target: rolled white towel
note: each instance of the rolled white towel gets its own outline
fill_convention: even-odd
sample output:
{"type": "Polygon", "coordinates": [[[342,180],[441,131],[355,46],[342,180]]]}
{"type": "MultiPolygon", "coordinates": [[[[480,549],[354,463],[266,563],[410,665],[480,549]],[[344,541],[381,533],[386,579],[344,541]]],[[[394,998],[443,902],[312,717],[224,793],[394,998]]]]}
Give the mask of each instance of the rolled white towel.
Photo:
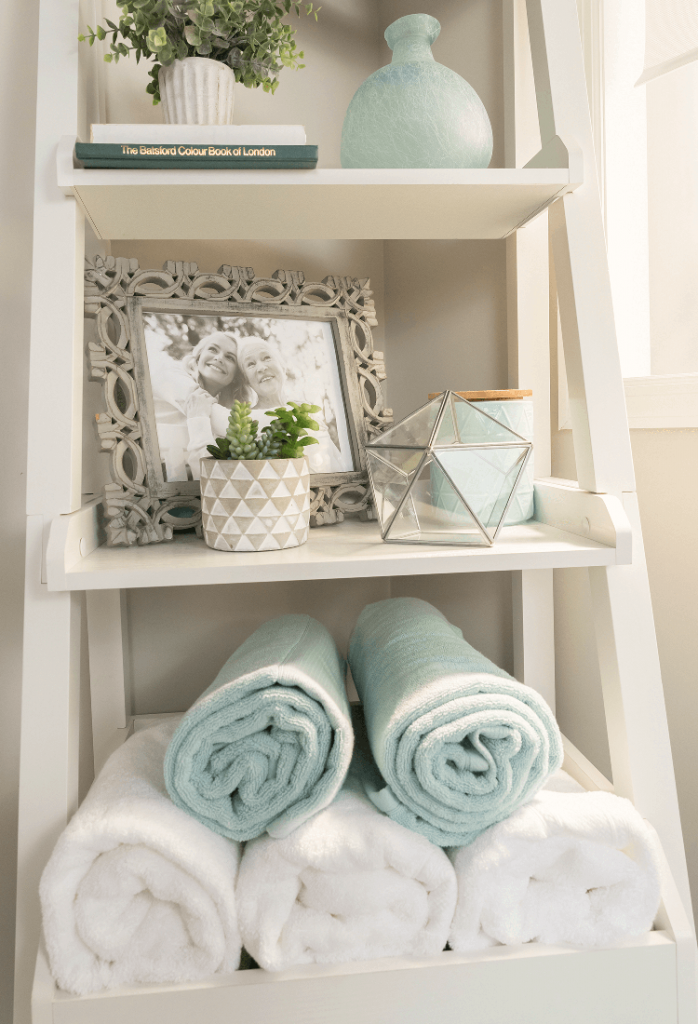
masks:
{"type": "Polygon", "coordinates": [[[263,836],[246,844],[237,885],[238,913],[244,945],[262,967],[273,972],[306,963],[334,963],[404,955],[431,955],[444,949],[455,905],[456,885],[453,867],[442,850],[379,812],[367,798],[358,779],[352,773],[331,805],[281,840],[263,836]]]}
{"type": "Polygon", "coordinates": [[[134,983],[194,981],[217,972],[226,974],[238,968],[241,950],[234,890],[240,855],[240,845],[213,832],[175,806],[166,793],[163,774],[164,753],[177,724],[175,720],[134,735],[110,757],[57,844],[44,871],[40,888],[44,931],[51,970],[60,988],[79,995],[134,983]]]}
{"type": "Polygon", "coordinates": [[[489,829],[468,846],[450,851],[458,883],[458,901],[448,942],[455,951],[465,952],[497,944],[510,945],[534,941],[550,944],[567,943],[587,947],[612,944],[625,938],[637,937],[651,929],[660,899],[659,845],[655,832],[628,800],[603,792],[586,792],[559,772],[549,785],[507,819],[489,829]]]}

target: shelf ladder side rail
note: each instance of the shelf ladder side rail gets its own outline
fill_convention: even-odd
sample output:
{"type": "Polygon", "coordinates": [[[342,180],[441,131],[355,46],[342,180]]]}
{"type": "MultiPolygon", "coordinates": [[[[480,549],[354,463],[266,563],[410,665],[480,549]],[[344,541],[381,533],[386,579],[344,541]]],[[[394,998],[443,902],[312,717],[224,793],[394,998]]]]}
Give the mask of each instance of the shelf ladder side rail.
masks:
{"type": "Polygon", "coordinates": [[[81,506],[82,397],[84,372],[83,327],[84,219],[75,199],[63,195],[56,185],[55,152],[59,137],[66,132],[76,134],[78,119],[78,83],[77,28],[79,21],[79,0],[41,0],[40,14],[35,165],[27,480],[27,515],[58,515],[73,512],[81,506]]]}
{"type": "MultiPolygon", "coordinates": [[[[614,322],[606,253],[592,145],[591,123],[584,82],[583,62],[575,0],[528,0],[529,23],[542,140],[557,130],[574,137],[583,147],[588,176],[581,188],[557,202],[550,211],[554,259],[570,393],[575,392],[585,415],[572,418],[580,487],[618,495],[625,504],[634,493],[634,478],[614,322]]],[[[639,520],[636,516],[634,526],[637,555],[632,566],[614,567],[616,577],[636,577],[635,585],[627,590],[626,598],[637,606],[634,619],[628,619],[625,607],[617,606],[622,588],[608,584],[609,600],[602,601],[602,588],[592,582],[592,591],[601,610],[595,621],[608,706],[620,700],[625,704],[637,700],[633,690],[634,680],[625,678],[624,668],[635,663],[634,653],[643,648],[642,662],[653,681],[646,688],[656,690],[654,714],[643,730],[640,719],[634,719],[636,735],[630,736],[628,710],[616,717],[609,737],[616,789],[631,798],[651,818],[664,842],[677,883],[689,910],[687,874],[683,846],[659,666],[639,520]],[[658,773],[664,781],[660,790],[651,785],[649,775],[658,773]],[[655,751],[653,774],[646,767],[648,749],[655,751]],[[638,636],[632,623],[640,621],[646,626],[638,636]],[[615,655],[603,656],[609,649],[610,636],[615,655]],[[600,622],[604,616],[610,621],[608,631],[600,622]]]]}
{"type": "MultiPolygon", "coordinates": [[[[545,211],[508,236],[506,242],[508,372],[508,387],[532,389],[534,417],[534,475],[537,479],[551,476],[549,311],[548,218],[545,211]]],[[[515,676],[539,692],[555,711],[555,670],[553,569],[517,570],[512,573],[512,610],[515,676]]],[[[505,0],[503,7],[505,114],[505,165],[514,168],[523,166],[530,156],[541,149],[527,22],[525,0],[505,0]]]]}
{"type": "Polygon", "coordinates": [[[132,724],[132,710],[127,599],[127,592],[123,590],[86,590],[87,629],[91,702],[92,738],[95,777],[99,774],[107,759],[130,736],[132,724]]]}
{"type": "Polygon", "coordinates": [[[55,148],[61,134],[78,134],[78,50],[79,0],[41,0],[39,13],[29,397],[27,487],[27,531],[18,840],[17,915],[15,977],[15,1024],[29,1024],[33,966],[39,939],[38,883],[50,851],[77,804],[81,614],[82,598],[75,593],[49,594],[44,579],[44,556],[49,524],[55,516],[74,512],[81,504],[81,430],[83,375],[82,331],[84,220],[75,200],[64,196],[56,186],[55,148]]]}
{"type": "MultiPolygon", "coordinates": [[[[588,490],[613,493],[621,499],[633,528],[633,564],[590,569],[593,611],[615,790],[631,799],[657,830],[689,921],[693,919],[687,869],[638,508],[613,313],[609,275],[595,167],[590,117],[584,82],[583,60],[575,0],[526,0],[543,145],[555,134],[574,138],[584,152],[586,178],[582,188],[558,201],[550,211],[552,245],[570,395],[575,452],[580,486],[588,490]]],[[[696,956],[682,959],[678,986],[682,994],[681,1024],[696,1021],[696,956]]]]}
{"type": "Polygon", "coordinates": [[[17,907],[15,950],[14,1024],[29,1024],[34,965],[40,932],[38,890],[41,874],[58,837],[77,807],[79,770],[81,595],[69,592],[49,593],[41,580],[42,552],[48,525],[42,516],[30,516],[27,523],[22,702],[21,707],[20,778],[18,829],[17,907]]]}
{"type": "Polygon", "coordinates": [[[580,488],[619,495],[635,489],[635,484],[620,362],[616,339],[611,290],[577,15],[575,0],[528,0],[527,5],[542,147],[548,145],[556,135],[573,140],[584,156],[584,183],[550,207],[550,220],[573,429],[574,448],[580,488]]]}
{"type": "Polygon", "coordinates": [[[625,498],[625,509],[633,525],[633,565],[588,568],[591,597],[615,792],[629,798],[658,832],[671,877],[663,882],[664,903],[675,886],[680,895],[686,924],[678,930],[671,924],[677,946],[678,1024],[695,1024],[698,1019],[698,964],[691,898],[656,641],[649,585],[644,555],[636,494],[627,494],[625,498]]]}

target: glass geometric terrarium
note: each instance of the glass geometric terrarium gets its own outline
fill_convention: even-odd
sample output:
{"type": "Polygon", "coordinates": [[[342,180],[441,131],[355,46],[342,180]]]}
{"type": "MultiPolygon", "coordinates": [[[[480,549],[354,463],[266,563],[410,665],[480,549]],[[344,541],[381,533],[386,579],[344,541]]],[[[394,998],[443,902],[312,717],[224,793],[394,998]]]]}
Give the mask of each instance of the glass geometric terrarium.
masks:
{"type": "Polygon", "coordinates": [[[366,445],[368,470],[383,540],[391,542],[488,546],[494,543],[532,450],[532,443],[451,390],[435,398],[366,445]]]}

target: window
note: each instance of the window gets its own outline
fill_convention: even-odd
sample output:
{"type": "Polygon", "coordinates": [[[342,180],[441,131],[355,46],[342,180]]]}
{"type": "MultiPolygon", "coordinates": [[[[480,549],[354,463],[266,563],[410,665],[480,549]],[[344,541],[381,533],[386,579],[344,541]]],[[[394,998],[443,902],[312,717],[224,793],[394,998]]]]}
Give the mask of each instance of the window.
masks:
{"type": "MultiPolygon", "coordinates": [[[[577,0],[604,213],[619,348],[631,428],[698,427],[698,3],[694,0],[646,0],[646,6],[638,0],[577,0]]],[[[559,428],[570,426],[561,395],[559,428]]]]}

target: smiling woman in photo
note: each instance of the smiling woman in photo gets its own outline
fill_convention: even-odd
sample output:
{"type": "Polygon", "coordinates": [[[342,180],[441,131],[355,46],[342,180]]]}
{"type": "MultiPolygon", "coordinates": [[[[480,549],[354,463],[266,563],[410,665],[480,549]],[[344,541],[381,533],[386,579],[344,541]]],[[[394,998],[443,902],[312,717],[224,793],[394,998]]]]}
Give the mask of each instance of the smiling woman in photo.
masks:
{"type": "Polygon", "coordinates": [[[152,386],[159,445],[166,480],[199,479],[199,460],[206,452],[206,447],[215,437],[225,433],[229,412],[235,399],[243,400],[247,399],[247,390],[238,371],[238,341],[230,334],[217,331],[203,337],[180,366],[173,362],[171,372],[153,374],[152,386]]]}
{"type": "Polygon", "coordinates": [[[287,373],[279,351],[269,342],[260,338],[251,338],[244,341],[241,346],[240,357],[240,368],[246,382],[255,392],[258,401],[253,406],[255,411],[273,409],[286,403],[285,389],[287,377],[287,373]]]}
{"type": "MultiPolygon", "coordinates": [[[[290,400],[316,404],[313,394],[287,395],[287,370],[279,350],[275,344],[262,338],[241,339],[238,351],[238,363],[242,380],[256,395],[256,402],[252,400],[253,415],[258,421],[260,428],[272,420],[265,413],[285,404],[290,400]]],[[[339,450],[333,441],[321,416],[317,414],[316,418],[320,427],[319,433],[313,433],[319,443],[306,449],[311,471],[315,473],[328,473],[341,471],[343,467],[339,450]]]]}
{"type": "Polygon", "coordinates": [[[216,398],[221,405],[231,407],[235,398],[239,397],[240,385],[235,381],[238,364],[238,347],[236,339],[224,332],[214,332],[200,340],[184,363],[184,367],[191,378],[208,393],[216,398]]]}

